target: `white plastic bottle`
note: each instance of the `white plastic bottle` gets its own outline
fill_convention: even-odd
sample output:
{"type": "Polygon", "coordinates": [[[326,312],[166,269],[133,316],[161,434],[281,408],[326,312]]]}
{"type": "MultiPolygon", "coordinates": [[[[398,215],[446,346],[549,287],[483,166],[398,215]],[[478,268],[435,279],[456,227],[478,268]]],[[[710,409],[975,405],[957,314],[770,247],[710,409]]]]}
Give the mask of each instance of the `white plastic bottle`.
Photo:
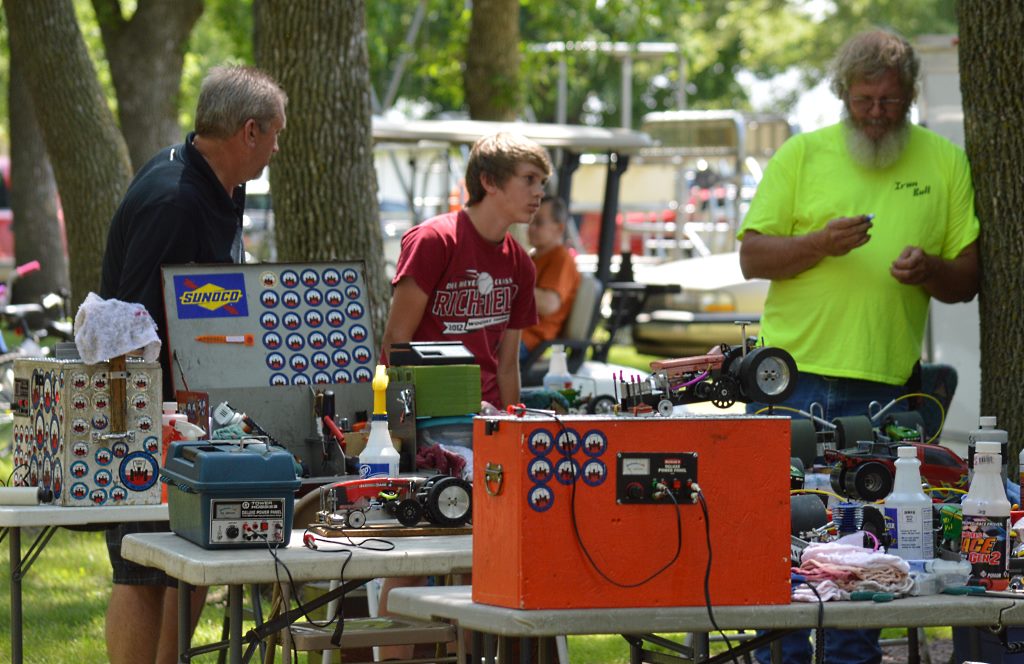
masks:
{"type": "Polygon", "coordinates": [[[542,382],[544,389],[555,391],[572,388],[573,380],[571,375],[568,370],[566,353],[563,345],[557,344],[552,345],[552,354],[549,363],[548,370],[544,377],[542,382]]]}
{"type": "Polygon", "coordinates": [[[366,446],[359,455],[359,472],[361,478],[379,476],[398,477],[400,455],[393,445],[389,431],[386,407],[386,392],[389,381],[385,365],[377,365],[375,375],[371,384],[374,394],[374,407],[366,446]]]}
{"type": "Polygon", "coordinates": [[[979,428],[968,433],[968,461],[969,471],[968,480],[972,479],[974,466],[973,461],[977,442],[982,440],[1000,442],[1001,446],[1000,452],[1001,456],[1001,477],[1004,484],[1008,478],[1008,433],[1004,430],[997,428],[997,416],[980,416],[979,421],[979,428]]]}
{"type": "Polygon", "coordinates": [[[974,478],[970,485],[968,494],[962,500],[963,519],[960,552],[961,559],[969,561],[972,566],[970,583],[998,590],[1005,589],[1008,583],[1009,531],[1010,504],[1000,478],[1001,442],[979,440],[976,445],[974,478]]]}
{"type": "Polygon", "coordinates": [[[920,560],[934,558],[933,515],[932,501],[924,492],[921,485],[920,462],[917,457],[917,449],[912,446],[900,446],[898,450],[898,457],[895,463],[896,470],[893,491],[884,499],[884,509],[885,519],[891,542],[888,552],[907,560],[920,560]]]}

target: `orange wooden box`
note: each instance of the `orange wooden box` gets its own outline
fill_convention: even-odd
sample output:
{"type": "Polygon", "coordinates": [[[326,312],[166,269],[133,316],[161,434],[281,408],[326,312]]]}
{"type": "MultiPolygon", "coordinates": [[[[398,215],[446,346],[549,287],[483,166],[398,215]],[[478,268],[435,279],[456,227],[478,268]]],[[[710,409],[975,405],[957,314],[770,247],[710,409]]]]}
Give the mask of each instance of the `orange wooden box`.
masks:
{"type": "Polygon", "coordinates": [[[713,605],[760,605],[789,603],[790,591],[789,419],[780,417],[730,416],[658,417],[568,416],[558,418],[529,415],[477,418],[474,423],[473,558],[472,596],[475,602],[520,609],[704,606],[704,578],[708,555],[706,522],[699,504],[680,504],[678,511],[682,545],[677,558],[677,511],[673,504],[625,504],[617,501],[616,488],[619,456],[635,453],[696,453],[697,479],[708,508],[712,554],[710,598],[713,605]],[[566,456],[561,443],[567,439],[575,450],[566,456]],[[666,570],[645,581],[664,566],[666,570]]]}

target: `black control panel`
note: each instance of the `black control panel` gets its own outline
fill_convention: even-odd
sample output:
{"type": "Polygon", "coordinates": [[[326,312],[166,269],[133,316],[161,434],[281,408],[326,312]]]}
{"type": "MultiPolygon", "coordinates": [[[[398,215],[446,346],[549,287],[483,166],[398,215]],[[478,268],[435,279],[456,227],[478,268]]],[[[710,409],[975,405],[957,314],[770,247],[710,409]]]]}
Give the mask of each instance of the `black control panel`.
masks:
{"type": "Polygon", "coordinates": [[[692,484],[697,482],[697,454],[688,452],[670,453],[621,453],[617,455],[616,492],[616,499],[619,504],[694,504],[692,484]]]}

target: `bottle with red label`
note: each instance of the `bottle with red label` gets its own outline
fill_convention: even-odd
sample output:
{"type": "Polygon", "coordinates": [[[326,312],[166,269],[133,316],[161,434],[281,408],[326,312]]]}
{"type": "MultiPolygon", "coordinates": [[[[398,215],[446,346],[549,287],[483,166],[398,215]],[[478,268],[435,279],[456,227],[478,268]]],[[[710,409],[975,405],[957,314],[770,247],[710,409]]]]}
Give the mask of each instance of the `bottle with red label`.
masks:
{"type": "Polygon", "coordinates": [[[967,494],[962,501],[963,520],[960,553],[961,558],[971,563],[972,569],[969,583],[995,590],[1005,589],[1008,584],[1009,531],[1010,503],[1005,494],[1001,479],[1001,443],[997,441],[981,441],[976,443],[974,476],[967,494]]]}

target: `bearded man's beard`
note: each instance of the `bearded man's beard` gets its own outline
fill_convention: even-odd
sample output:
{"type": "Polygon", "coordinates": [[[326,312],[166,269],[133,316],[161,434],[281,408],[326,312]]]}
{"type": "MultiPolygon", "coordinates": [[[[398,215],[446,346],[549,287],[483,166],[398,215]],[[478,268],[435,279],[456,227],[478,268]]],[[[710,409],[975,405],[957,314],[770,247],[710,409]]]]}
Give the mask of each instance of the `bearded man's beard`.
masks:
{"type": "Polygon", "coordinates": [[[906,116],[895,122],[891,126],[882,137],[876,140],[865,134],[861,125],[852,118],[848,110],[844,108],[842,116],[846,144],[851,157],[855,162],[864,167],[879,170],[887,168],[897,161],[905,148],[910,136],[910,126],[906,116]]]}

